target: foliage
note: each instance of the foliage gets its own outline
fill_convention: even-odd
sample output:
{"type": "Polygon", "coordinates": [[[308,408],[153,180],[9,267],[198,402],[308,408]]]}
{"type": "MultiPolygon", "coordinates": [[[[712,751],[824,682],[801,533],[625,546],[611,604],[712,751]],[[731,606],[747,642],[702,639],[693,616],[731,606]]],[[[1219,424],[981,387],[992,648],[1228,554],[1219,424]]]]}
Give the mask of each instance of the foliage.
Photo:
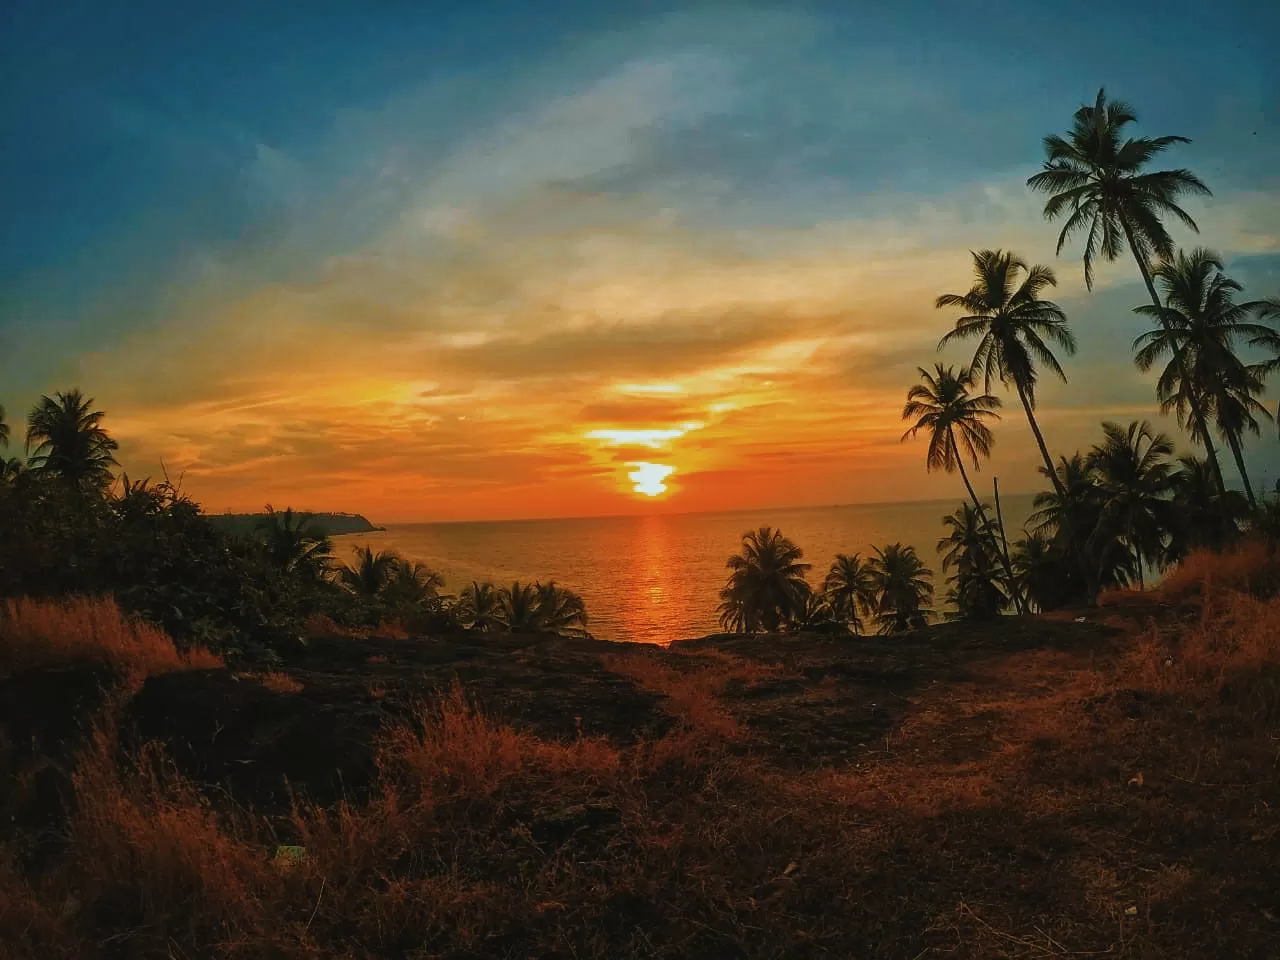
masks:
{"type": "Polygon", "coordinates": [[[111,483],[111,467],[118,465],[113,453],[119,446],[101,424],[105,413],[93,409],[93,399],[84,397],[77,388],[69,391],[56,393],[53,398],[44,395],[29,414],[26,444],[30,452],[30,468],[56,476],[78,489],[102,489],[111,483]]]}
{"type": "Polygon", "coordinates": [[[471,629],[482,631],[491,631],[501,629],[504,625],[501,613],[501,592],[490,583],[473,581],[461,594],[458,605],[458,614],[462,623],[471,629]]]}
{"type": "Polygon", "coordinates": [[[881,634],[901,632],[926,625],[934,592],[931,581],[932,571],[923,564],[913,547],[896,543],[883,547],[875,547],[870,563],[873,590],[875,594],[874,616],[881,634]]]}
{"type": "Polygon", "coordinates": [[[1202,181],[1186,169],[1146,171],[1147,165],[1171,145],[1191,142],[1182,136],[1125,137],[1125,128],[1138,119],[1132,106],[1122,101],[1108,99],[1101,88],[1093,105],[1079,107],[1067,135],[1048,135],[1043,141],[1046,158],[1043,169],[1026,181],[1031,190],[1049,195],[1043,214],[1050,221],[1066,218],[1056,245],[1059,255],[1072,236],[1085,234],[1083,262],[1086,284],[1092,289],[1094,260],[1100,255],[1107,261],[1115,261],[1128,246],[1140,263],[1173,253],[1173,240],[1160,218],[1169,214],[1194,231],[1198,230],[1194,221],[1177,203],[1183,196],[1211,194],[1202,181]]]}
{"type": "Polygon", "coordinates": [[[875,609],[876,597],[871,565],[858,554],[837,554],[830,567],[823,582],[823,597],[837,619],[849,625],[855,634],[862,631],[862,615],[868,615],[875,609]]]}
{"type": "Polygon", "coordinates": [[[1102,557],[1107,543],[1121,545],[1130,553],[1125,566],[1135,572],[1140,588],[1144,582],[1143,566],[1162,567],[1166,556],[1166,540],[1174,525],[1173,504],[1169,498],[1172,484],[1173,441],[1166,435],[1154,433],[1148,421],[1132,421],[1126,429],[1112,422],[1103,422],[1104,440],[1091,449],[1086,462],[1096,482],[1098,515],[1094,529],[1086,543],[1090,557],[1102,557]]]}
{"type": "Polygon", "coordinates": [[[312,515],[294,512],[291,507],[277,513],[268,503],[265,515],[256,522],[256,531],[263,542],[268,560],[284,574],[296,574],[315,581],[323,580],[332,561],[332,540],[314,524],[312,515]]]}
{"type": "Polygon", "coordinates": [[[938,549],[942,556],[944,571],[956,571],[946,581],[952,585],[946,599],[955,605],[957,611],[949,616],[953,619],[988,619],[1000,614],[1009,603],[1009,585],[1000,572],[1000,550],[997,542],[998,528],[973,506],[966,503],[959,506],[955,512],[942,518],[950,533],[938,541],[938,549]]]}
{"type": "Polygon", "coordinates": [[[803,611],[807,596],[812,592],[804,576],[811,565],[802,562],[803,550],[777,530],[766,525],[743,534],[741,552],[725,561],[730,574],[720,593],[720,620],[723,627],[732,632],[776,632],[803,611]]]}

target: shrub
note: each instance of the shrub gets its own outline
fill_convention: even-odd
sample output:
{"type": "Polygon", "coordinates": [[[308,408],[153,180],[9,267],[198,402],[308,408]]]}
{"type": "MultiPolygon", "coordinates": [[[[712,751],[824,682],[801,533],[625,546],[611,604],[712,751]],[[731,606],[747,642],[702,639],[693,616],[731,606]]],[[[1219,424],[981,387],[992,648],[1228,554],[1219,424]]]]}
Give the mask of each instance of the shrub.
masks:
{"type": "Polygon", "coordinates": [[[106,597],[75,597],[56,601],[21,598],[5,601],[0,609],[0,664],[11,670],[79,664],[101,664],[119,668],[129,674],[143,676],[179,670],[222,666],[222,660],[200,647],[192,646],[180,652],[167,634],[160,628],[123,614],[113,599],[106,597]]]}

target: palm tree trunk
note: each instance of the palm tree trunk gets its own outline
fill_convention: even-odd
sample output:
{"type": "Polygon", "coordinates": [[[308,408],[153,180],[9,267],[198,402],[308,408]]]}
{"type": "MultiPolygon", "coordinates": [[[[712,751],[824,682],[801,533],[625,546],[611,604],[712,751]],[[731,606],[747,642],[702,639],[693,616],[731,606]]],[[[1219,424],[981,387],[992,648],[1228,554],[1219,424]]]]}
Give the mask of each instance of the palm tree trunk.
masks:
{"type": "MultiPolygon", "coordinates": [[[[985,528],[989,524],[983,506],[968,478],[963,459],[956,445],[953,433],[948,427],[948,437],[955,455],[963,483],[974,505],[976,511],[985,528]]],[[[998,550],[999,558],[1004,570],[1011,595],[1018,613],[1022,616],[1026,612],[1023,599],[1015,581],[1006,546],[1002,551],[998,550]]]]}
{"type": "MultiPolygon", "coordinates": [[[[1189,395],[1192,415],[1203,438],[1203,444],[1215,478],[1221,491],[1225,492],[1226,488],[1216,450],[1210,434],[1200,399],[1193,390],[1189,395]]],[[[1139,269],[1152,303],[1158,311],[1158,315],[1162,328],[1169,329],[1164,314],[1164,308],[1154,284],[1148,265],[1135,246],[1131,229],[1127,219],[1122,212],[1120,219],[1128,243],[1139,269]]],[[[1178,365],[1181,376],[1185,382],[1187,376],[1183,363],[1182,354],[1179,350],[1174,359],[1178,365]]]]}
{"type": "MultiPolygon", "coordinates": [[[[1034,414],[1030,401],[1023,384],[1019,381],[1014,381],[1017,391],[1052,484],[1065,508],[1068,502],[1068,495],[1065,487],[1057,473],[1034,414]]],[[[1072,524],[1068,521],[1065,533],[1071,550],[1076,556],[1077,561],[1085,578],[1089,603],[1092,604],[1097,595],[1096,578],[1094,571],[1083,549],[1078,543],[1072,524]]]]}
{"type": "Polygon", "coordinates": [[[1250,504],[1252,508],[1257,509],[1257,501],[1248,476],[1239,436],[1233,433],[1228,433],[1227,440],[1241,477],[1244,488],[1250,504]]]}

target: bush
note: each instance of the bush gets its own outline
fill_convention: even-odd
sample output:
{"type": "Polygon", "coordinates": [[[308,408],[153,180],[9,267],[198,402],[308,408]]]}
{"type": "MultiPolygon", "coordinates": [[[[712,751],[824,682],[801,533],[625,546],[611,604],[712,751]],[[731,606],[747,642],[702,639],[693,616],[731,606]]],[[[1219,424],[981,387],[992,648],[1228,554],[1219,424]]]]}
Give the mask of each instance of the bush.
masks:
{"type": "Polygon", "coordinates": [[[55,601],[22,598],[5,601],[0,607],[0,666],[12,671],[37,667],[54,667],[84,664],[99,664],[115,667],[130,675],[144,676],[186,669],[219,667],[223,661],[201,647],[191,646],[181,653],[169,637],[159,628],[123,614],[111,598],[80,598],[55,601]]]}

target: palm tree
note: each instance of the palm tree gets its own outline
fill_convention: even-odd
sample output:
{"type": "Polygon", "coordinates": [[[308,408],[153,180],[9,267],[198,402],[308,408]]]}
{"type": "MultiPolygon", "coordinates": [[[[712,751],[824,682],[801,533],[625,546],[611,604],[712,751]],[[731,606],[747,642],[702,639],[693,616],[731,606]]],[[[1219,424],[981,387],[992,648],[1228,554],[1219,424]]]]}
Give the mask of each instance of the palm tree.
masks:
{"type": "Polygon", "coordinates": [[[1272,420],[1272,415],[1257,398],[1264,390],[1264,384],[1257,364],[1245,368],[1244,374],[1228,384],[1225,377],[1212,389],[1214,424],[1219,436],[1228,444],[1240,475],[1251,509],[1258,506],[1243,455],[1243,436],[1246,430],[1259,437],[1261,431],[1259,419],[1272,420]]]}
{"type": "Polygon", "coordinates": [[[1025,531],[1023,538],[1015,542],[1012,561],[1019,585],[1028,601],[1042,612],[1051,611],[1069,603],[1072,599],[1070,585],[1071,576],[1068,558],[1061,545],[1044,529],[1025,531]]]}
{"type": "Polygon", "coordinates": [[[401,561],[401,557],[393,551],[382,551],[376,552],[368,545],[355,548],[356,562],[355,566],[344,566],[338,571],[340,581],[349,591],[367,601],[379,599],[394,576],[401,561]]]}
{"type": "Polygon", "coordinates": [[[445,583],[443,576],[421,561],[400,560],[383,591],[385,597],[392,602],[413,605],[436,601],[445,583]]]}
{"type": "Polygon", "coordinates": [[[1148,421],[1132,421],[1126,429],[1113,422],[1103,422],[1104,440],[1091,449],[1087,462],[1097,476],[1101,497],[1101,509],[1092,538],[1122,542],[1133,555],[1132,568],[1136,571],[1139,589],[1145,589],[1144,566],[1160,567],[1165,555],[1166,540],[1174,526],[1173,505],[1169,497],[1171,489],[1173,442],[1167,435],[1154,433],[1148,421]]]}
{"type": "Polygon", "coordinates": [[[848,621],[843,620],[824,595],[814,592],[809,592],[805,596],[801,607],[793,615],[787,625],[790,629],[799,632],[830,632],[836,630],[847,633],[848,621]]]}
{"type": "MultiPolygon", "coordinates": [[[[913,438],[920,430],[927,430],[929,439],[926,466],[928,473],[940,468],[948,474],[958,469],[965,487],[982,523],[987,524],[985,509],[968,478],[964,462],[966,453],[977,470],[980,456],[989,457],[995,438],[985,420],[999,418],[995,411],[1000,405],[999,399],[988,393],[975,396],[970,394],[973,378],[970,371],[963,369],[958,373],[951,367],[937,363],[933,373],[918,367],[921,382],[910,388],[902,416],[903,420],[915,420],[901,439],[913,438]]],[[[1003,566],[1018,613],[1025,612],[1021,596],[1016,587],[1007,553],[999,552],[998,557],[1003,566]]]]}
{"type": "Polygon", "coordinates": [[[874,547],[875,555],[870,560],[873,587],[876,596],[875,617],[881,634],[890,634],[924,626],[927,622],[934,590],[930,580],[932,573],[922,562],[913,547],[895,543],[882,548],[874,547]]]}
{"type": "Polygon", "coordinates": [[[1086,458],[1077,452],[1070,458],[1060,457],[1054,471],[1057,478],[1054,489],[1038,493],[1033,500],[1034,511],[1028,520],[1033,531],[1050,537],[1059,551],[1073,562],[1065,566],[1061,604],[1091,602],[1099,587],[1122,585],[1130,572],[1131,555],[1118,541],[1095,537],[1102,508],[1102,498],[1099,486],[1086,458]]]}
{"type": "MultiPolygon", "coordinates": [[[[1175,247],[1161,216],[1172,216],[1196,233],[1199,228],[1178,202],[1185,195],[1211,195],[1209,188],[1187,169],[1145,171],[1146,166],[1169,146],[1191,141],[1182,136],[1124,138],[1124,128],[1138,119],[1132,106],[1122,101],[1108,101],[1101,88],[1093,105],[1078,108],[1067,136],[1049,135],[1043,141],[1046,157],[1043,170],[1026,181],[1032,190],[1050,195],[1042,212],[1049,221],[1066,216],[1056,247],[1059,254],[1072,236],[1087,230],[1083,260],[1086,285],[1092,290],[1094,258],[1100,254],[1106,261],[1115,261],[1127,247],[1135,259],[1157,318],[1164,316],[1149,264],[1153,257],[1170,258],[1175,247]]],[[[1222,485],[1221,471],[1205,423],[1205,415],[1197,398],[1187,397],[1192,419],[1198,423],[1218,483],[1222,485]]]]}
{"type": "Polygon", "coordinates": [[[112,466],[118,465],[112,453],[119,447],[100,424],[105,413],[92,409],[93,399],[84,397],[77,388],[67,392],[56,393],[54,397],[42,396],[29,415],[26,445],[31,454],[30,461],[33,469],[63,477],[79,489],[103,489],[110,483],[112,466]]]}
{"type": "Polygon", "coordinates": [[[482,583],[473,581],[471,585],[464,589],[459,600],[460,615],[464,623],[468,623],[471,629],[482,631],[489,631],[500,629],[503,625],[501,614],[501,592],[488,582],[482,583]]]}
{"type": "Polygon", "coordinates": [[[552,631],[560,633],[566,632],[585,633],[588,620],[584,601],[576,592],[557,586],[552,580],[545,584],[541,583],[536,584],[538,615],[543,628],[552,631]]]}
{"type": "Polygon", "coordinates": [[[263,540],[268,559],[278,569],[286,573],[298,572],[317,580],[323,576],[332,561],[332,542],[323,529],[315,525],[311,514],[297,513],[290,507],[279,513],[268,503],[265,515],[256,521],[255,526],[263,540]]]}
{"type": "Polygon", "coordinates": [[[6,420],[5,408],[0,404],[0,446],[8,446],[10,435],[10,428],[6,420]]]}
{"type": "Polygon", "coordinates": [[[803,550],[777,530],[764,525],[743,535],[741,552],[729,558],[725,564],[731,573],[721,593],[720,620],[725,629],[734,632],[777,632],[801,610],[811,589],[804,578],[810,564],[802,562],[803,550]]]}
{"type": "Polygon", "coordinates": [[[942,555],[944,571],[955,569],[957,573],[947,579],[953,586],[947,598],[957,606],[959,618],[985,619],[998,615],[1008,602],[1004,589],[1011,589],[1008,581],[1001,583],[996,568],[1001,558],[995,529],[978,510],[968,504],[961,504],[957,511],[942,518],[950,533],[938,541],[937,548],[942,555]]]}
{"type": "Polygon", "coordinates": [[[1193,549],[1202,548],[1221,551],[1240,533],[1240,523],[1249,515],[1249,506],[1237,491],[1223,491],[1216,483],[1211,469],[1205,461],[1195,456],[1187,455],[1178,458],[1178,468],[1170,478],[1175,521],[1166,551],[1169,562],[1180,560],[1193,549]]]}
{"type": "Polygon", "coordinates": [[[1227,407],[1216,424],[1224,434],[1235,456],[1251,503],[1255,503],[1240,450],[1240,432],[1248,423],[1247,413],[1258,405],[1251,398],[1261,389],[1260,372],[1251,370],[1237,357],[1235,346],[1237,339],[1263,340],[1275,333],[1270,328],[1250,321],[1248,317],[1262,306],[1258,302],[1235,304],[1233,295],[1243,288],[1224,274],[1221,259],[1209,250],[1201,248],[1160,259],[1151,272],[1164,291],[1165,306],[1142,304],[1134,312],[1155,319],[1159,325],[1134,340],[1135,363],[1144,373],[1164,357],[1170,357],[1157,382],[1157,395],[1164,411],[1175,410],[1180,423],[1189,428],[1192,438],[1203,445],[1217,481],[1223,486],[1221,468],[1206,419],[1222,403],[1227,407]],[[1244,406],[1240,411],[1230,409],[1237,404],[1244,406]]]}
{"type": "Polygon", "coordinates": [[[533,584],[522,584],[517,581],[512,583],[511,587],[502,589],[499,594],[499,617],[505,628],[512,632],[537,632],[543,628],[537,587],[533,584]]]}
{"type": "Polygon", "coordinates": [[[857,552],[851,555],[837,554],[827,573],[823,583],[823,595],[836,616],[849,624],[855,634],[859,634],[862,626],[860,614],[872,612],[877,601],[869,563],[861,559],[857,552]]]}
{"type": "Polygon", "coordinates": [[[1052,344],[1073,355],[1076,341],[1067,326],[1066,316],[1058,305],[1039,296],[1046,288],[1057,284],[1053,272],[1045,266],[1031,266],[1012,253],[999,250],[983,250],[973,254],[976,283],[966,294],[942,294],[935,303],[938,308],[958,307],[967,312],[939,342],[939,350],[954,341],[975,338],[980,339],[969,368],[973,376],[982,370],[985,390],[989,391],[994,377],[1016,389],[1049,475],[1054,479],[1053,463],[1034,414],[1038,362],[1066,381],[1066,376],[1051,348],[1052,344]]]}

